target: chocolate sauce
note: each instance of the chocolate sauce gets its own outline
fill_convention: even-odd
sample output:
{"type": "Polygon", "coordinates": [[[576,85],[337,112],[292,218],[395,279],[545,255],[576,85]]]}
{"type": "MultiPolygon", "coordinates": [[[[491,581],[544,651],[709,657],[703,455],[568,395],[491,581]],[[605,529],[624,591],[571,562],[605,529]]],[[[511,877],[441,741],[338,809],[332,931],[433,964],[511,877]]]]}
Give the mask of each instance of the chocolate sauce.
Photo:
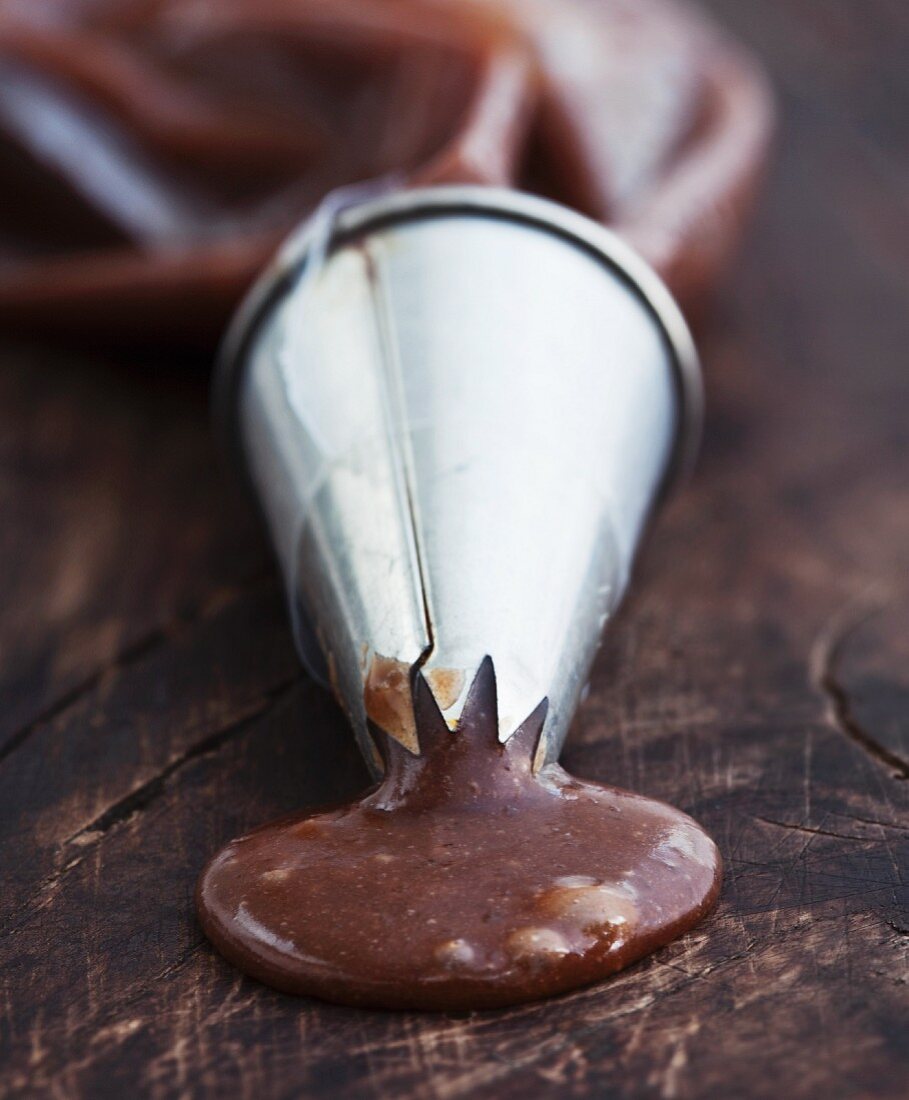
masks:
{"type": "Polygon", "coordinates": [[[677,937],[710,910],[719,889],[720,859],[713,843],[691,819],[661,802],[572,778],[555,764],[533,773],[532,760],[545,715],[545,704],[503,745],[497,739],[495,675],[488,658],[474,680],[458,728],[450,730],[420,673],[414,682],[414,707],[421,751],[418,755],[374,730],[387,768],[382,783],[358,803],[273,823],[227,845],[204,870],[197,892],[198,912],[205,932],[225,957],[249,974],[280,989],[355,1005],[443,1010],[491,1008],[545,997],[594,982],[677,937]]]}

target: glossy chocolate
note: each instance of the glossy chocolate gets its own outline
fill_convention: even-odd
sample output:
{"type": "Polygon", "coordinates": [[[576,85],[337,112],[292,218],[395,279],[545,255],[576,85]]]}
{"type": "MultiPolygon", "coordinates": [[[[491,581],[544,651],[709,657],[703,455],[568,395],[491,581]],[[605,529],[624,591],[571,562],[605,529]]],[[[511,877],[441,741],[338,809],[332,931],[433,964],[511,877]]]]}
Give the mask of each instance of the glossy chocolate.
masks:
{"type": "Polygon", "coordinates": [[[450,730],[419,673],[413,689],[421,751],[418,756],[377,732],[387,768],[382,784],[359,803],[271,824],[227,845],[206,868],[196,899],[203,928],[224,956],[246,972],[278,988],[357,1005],[448,1010],[496,1007],[545,997],[594,982],[678,936],[710,910],[719,889],[720,863],[715,845],[689,817],[658,801],[574,779],[556,765],[534,774],[530,763],[545,715],[545,703],[504,746],[497,741],[494,670],[487,659],[474,681],[458,729],[450,730]]]}

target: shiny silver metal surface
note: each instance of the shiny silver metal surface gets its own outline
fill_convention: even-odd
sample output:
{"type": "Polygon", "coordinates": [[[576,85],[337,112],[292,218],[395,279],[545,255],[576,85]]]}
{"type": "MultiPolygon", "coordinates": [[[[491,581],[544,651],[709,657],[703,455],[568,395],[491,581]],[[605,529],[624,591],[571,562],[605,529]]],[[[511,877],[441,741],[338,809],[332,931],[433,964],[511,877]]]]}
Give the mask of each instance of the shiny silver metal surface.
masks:
{"type": "Polygon", "coordinates": [[[413,751],[419,751],[410,703],[410,676],[421,667],[449,721],[455,723],[474,673],[487,654],[496,664],[500,739],[506,740],[546,697],[549,706],[538,763],[558,756],[602,632],[624,591],[642,528],[667,476],[686,465],[699,432],[700,388],[697,360],[685,325],[661,282],[629,248],[602,227],[542,199],[488,188],[457,187],[399,193],[343,212],[332,226],[330,248],[318,219],[288,243],[241,313],[226,343],[218,400],[232,427],[269,525],[291,596],[302,654],[312,668],[318,664],[315,641],[326,658],[322,668],[343,702],[368,758],[367,715],[413,751]]]}

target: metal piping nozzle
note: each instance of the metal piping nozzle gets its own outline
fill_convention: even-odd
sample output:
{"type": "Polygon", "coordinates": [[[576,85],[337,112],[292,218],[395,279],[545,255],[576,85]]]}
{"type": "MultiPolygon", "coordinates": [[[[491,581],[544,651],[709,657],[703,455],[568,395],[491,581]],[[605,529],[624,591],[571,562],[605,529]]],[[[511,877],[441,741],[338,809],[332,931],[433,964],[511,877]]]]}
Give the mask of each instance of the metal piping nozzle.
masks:
{"type": "Polygon", "coordinates": [[[686,465],[697,439],[701,409],[700,374],[689,333],[666,288],[628,246],[604,228],[551,202],[511,191],[469,186],[404,191],[345,209],[333,217],[328,234],[317,217],[288,243],[242,309],[228,338],[219,375],[219,401],[267,519],[288,589],[300,651],[310,670],[331,684],[346,709],[368,760],[374,759],[370,721],[415,753],[420,751],[410,687],[420,669],[446,719],[454,727],[473,677],[486,655],[494,660],[502,742],[541,706],[548,707],[536,765],[556,759],[584,686],[603,628],[624,592],[644,523],[666,482],[686,465]]]}

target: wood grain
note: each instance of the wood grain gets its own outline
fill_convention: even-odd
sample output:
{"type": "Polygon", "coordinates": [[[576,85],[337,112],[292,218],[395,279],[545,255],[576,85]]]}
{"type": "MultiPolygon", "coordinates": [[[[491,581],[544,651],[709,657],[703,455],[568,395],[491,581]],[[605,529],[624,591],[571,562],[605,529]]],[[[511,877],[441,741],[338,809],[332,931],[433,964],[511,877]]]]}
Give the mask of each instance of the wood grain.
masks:
{"type": "Polygon", "coordinates": [[[266,545],[208,441],[204,369],[75,357],[7,345],[0,361],[0,993],[0,1094],[10,1097],[523,1097],[903,1097],[909,1077],[909,891],[909,402],[907,16],[893,0],[716,0],[711,6],[764,56],[778,85],[784,121],[774,169],[751,241],[702,341],[711,400],[704,457],[693,483],[662,518],[643,557],[633,595],[605,645],[565,761],[572,771],[672,801],[700,819],[719,841],[728,869],[719,911],[693,934],[606,984],[544,1005],[458,1018],[359,1012],[278,995],[236,975],[203,942],[190,906],[194,880],[206,857],[228,837],[284,812],[354,792],[366,777],[333,703],[299,671],[266,545]]]}

